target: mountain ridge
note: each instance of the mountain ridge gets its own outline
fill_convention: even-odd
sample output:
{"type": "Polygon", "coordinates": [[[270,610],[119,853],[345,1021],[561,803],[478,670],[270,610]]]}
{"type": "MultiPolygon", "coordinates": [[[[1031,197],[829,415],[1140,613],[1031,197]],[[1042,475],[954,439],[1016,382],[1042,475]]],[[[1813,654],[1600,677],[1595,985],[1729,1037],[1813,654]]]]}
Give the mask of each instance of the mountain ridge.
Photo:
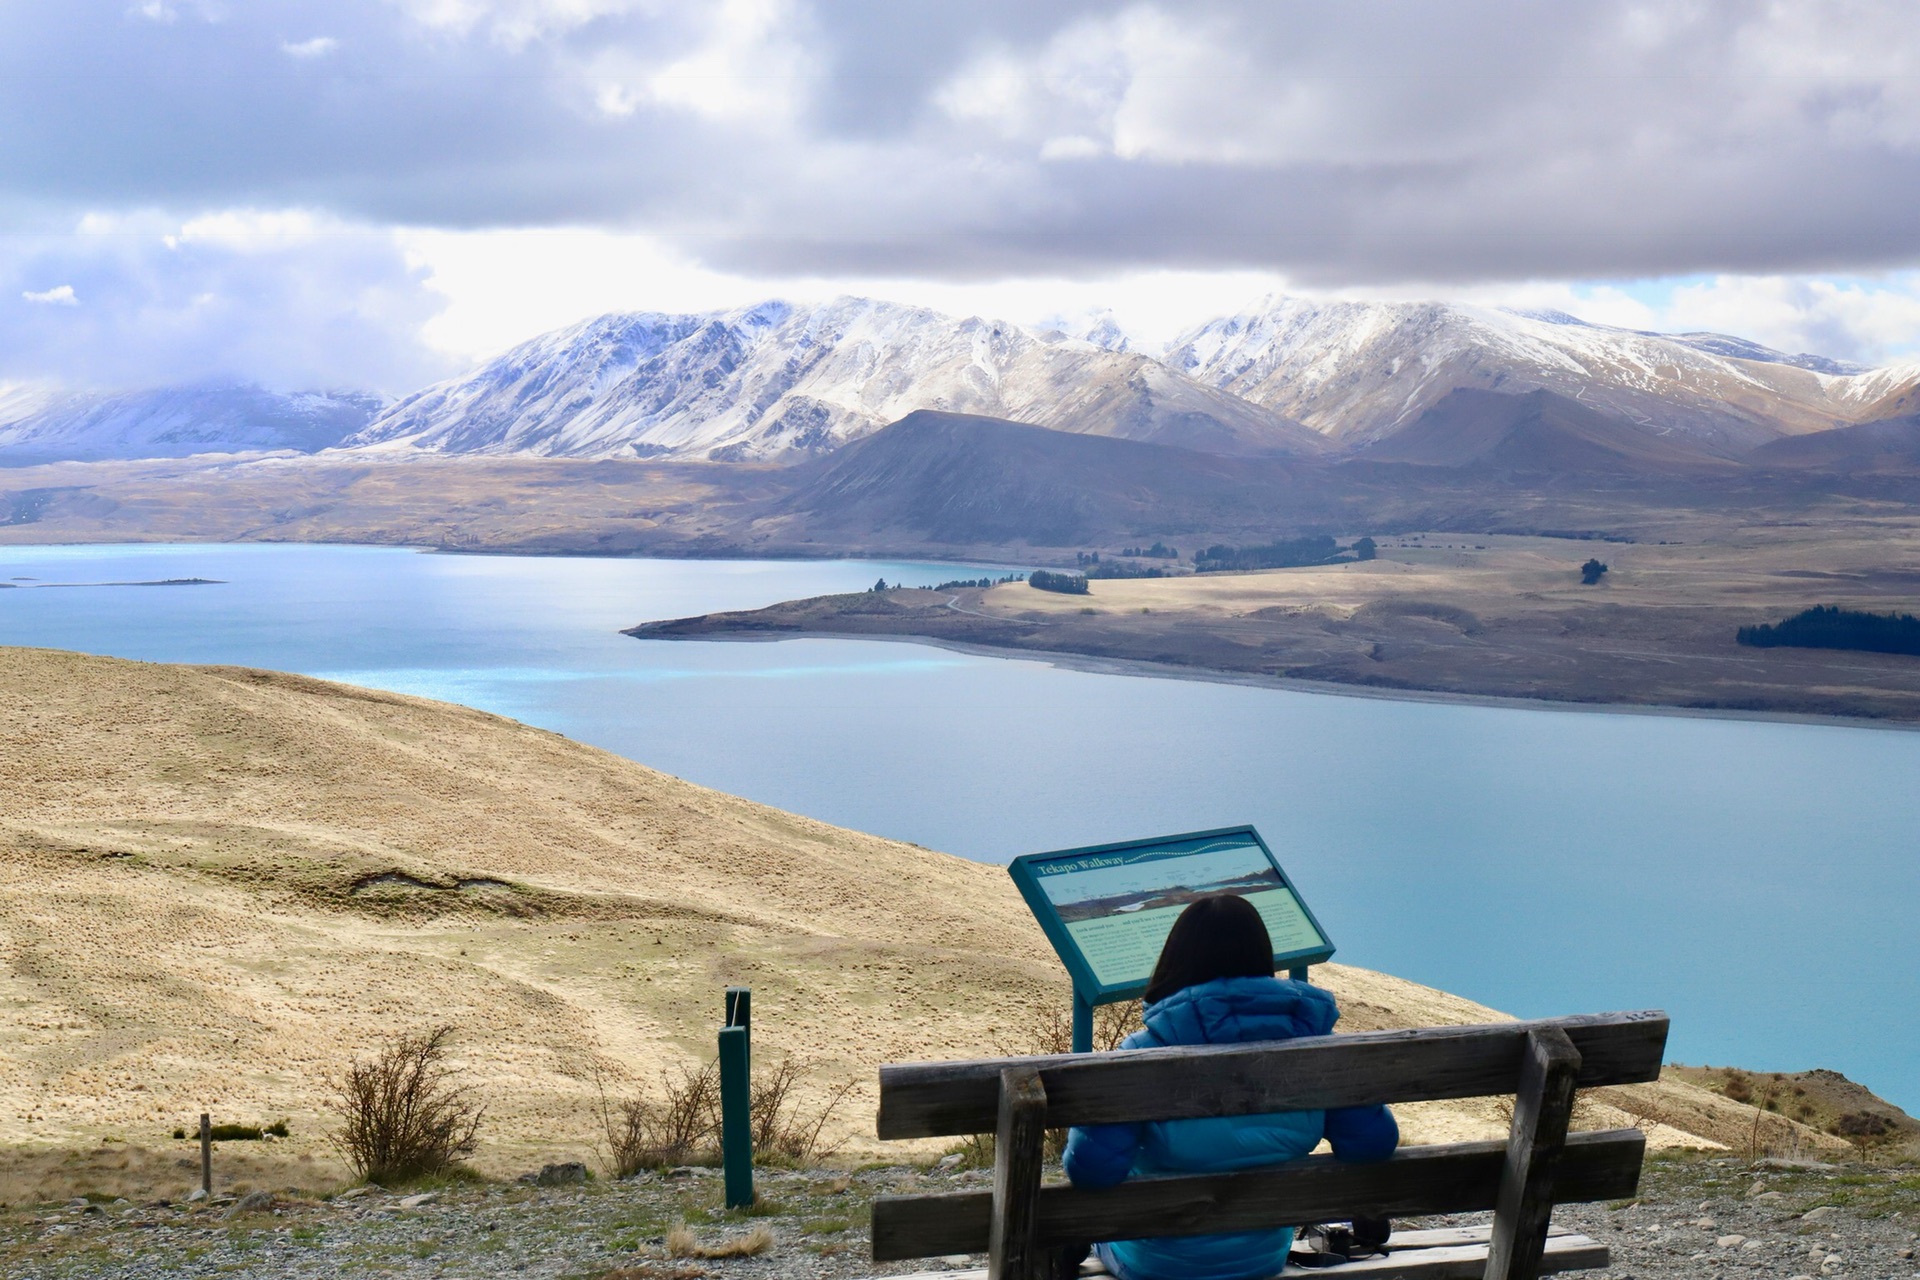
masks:
{"type": "Polygon", "coordinates": [[[1324,441],[1284,416],[1184,378],[1148,357],[1057,334],[1037,334],[1011,323],[845,296],[814,308],[776,300],[729,311],[682,315],[635,313],[603,316],[535,338],[468,373],[405,397],[344,445],[354,449],[586,457],[673,457],[736,461],[789,461],[830,451],[921,408],[1034,421],[1061,431],[1136,439],[1201,438],[1219,452],[1250,454],[1319,451],[1324,441]]]}
{"type": "Polygon", "coordinates": [[[790,463],[830,453],[920,409],[983,415],[1075,433],[1178,446],[1232,456],[1330,456],[1361,451],[1405,429],[1454,391],[1550,392],[1641,428],[1734,459],[1771,441],[1920,411],[1920,362],[1872,369],[1822,356],[1780,352],[1740,337],[1704,332],[1664,334],[1592,324],[1565,313],[1448,304],[1323,301],[1277,295],[1183,333],[1158,357],[1139,350],[1109,311],[1033,327],[850,295],[813,306],[773,300],[722,311],[609,313],[537,336],[466,372],[391,402],[354,392],[280,394],[234,382],[107,393],[0,384],[0,461],[187,456],[195,452],[330,451],[373,458],[427,454],[790,463]]]}
{"type": "Polygon", "coordinates": [[[385,403],[381,397],[358,391],[275,392],[248,382],[213,380],[176,386],[117,392],[76,391],[47,387],[19,387],[0,395],[0,462],[184,457],[199,453],[268,452],[284,450],[311,454],[337,444],[370,422],[385,403]]]}
{"type": "Polygon", "coordinates": [[[1867,369],[1815,356],[1793,356],[1727,335],[1654,333],[1594,324],[1560,312],[1511,310],[1435,302],[1397,303],[1334,301],[1272,296],[1244,311],[1207,322],[1176,338],[1163,358],[1194,379],[1278,410],[1337,441],[1362,444],[1390,436],[1454,389],[1549,390],[1647,426],[1685,433],[1717,453],[1732,457],[1770,440],[1883,416],[1882,403],[1920,383],[1920,364],[1867,369]]]}

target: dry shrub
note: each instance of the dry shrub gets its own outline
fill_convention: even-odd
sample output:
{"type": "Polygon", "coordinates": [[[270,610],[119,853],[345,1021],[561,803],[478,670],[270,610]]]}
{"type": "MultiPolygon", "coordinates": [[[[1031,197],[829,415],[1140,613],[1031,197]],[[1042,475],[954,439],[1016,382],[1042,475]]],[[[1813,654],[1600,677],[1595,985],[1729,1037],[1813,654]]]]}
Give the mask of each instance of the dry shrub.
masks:
{"type": "Polygon", "coordinates": [[[599,1273],[593,1280],[700,1280],[710,1274],[705,1268],[688,1265],[670,1265],[654,1263],[641,1263],[636,1265],[619,1267],[599,1273]]]}
{"type": "Polygon", "coordinates": [[[758,1256],[770,1250],[774,1242],[772,1231],[762,1223],[744,1235],[732,1238],[710,1245],[701,1244],[694,1232],[683,1222],[675,1225],[666,1236],[666,1249],[671,1256],[680,1258],[719,1259],[758,1256]]]}
{"type": "Polygon", "coordinates": [[[848,1080],[830,1091],[826,1104],[810,1116],[801,1112],[794,1088],[811,1071],[810,1064],[788,1057],[753,1081],[750,1100],[750,1127],[755,1157],[775,1157],[801,1166],[834,1153],[832,1148],[822,1146],[822,1134],[827,1124],[856,1087],[856,1082],[848,1080]]]}
{"type": "MultiPolygon", "coordinates": [[[[717,1060],[661,1074],[662,1100],[639,1097],[612,1101],[600,1083],[600,1109],[610,1167],[615,1177],[626,1178],[644,1169],[668,1167],[716,1157],[721,1123],[720,1075],[717,1060]]],[[[788,1057],[755,1077],[750,1090],[749,1125],[754,1155],[801,1165],[833,1153],[822,1141],[825,1128],[857,1085],[849,1081],[832,1090],[825,1105],[812,1114],[802,1112],[795,1089],[812,1070],[806,1062],[788,1057]]]]}
{"type": "Polygon", "coordinates": [[[473,1152],[484,1111],[471,1086],[459,1083],[456,1071],[447,1063],[452,1027],[444,1027],[400,1037],[384,1045],[371,1060],[353,1059],[344,1076],[330,1081],[335,1094],[326,1104],[343,1122],[333,1142],[357,1176],[383,1186],[441,1172],[473,1152]]]}
{"type": "MultiPolygon", "coordinates": [[[[1002,1056],[1043,1056],[1064,1055],[1072,1052],[1072,1014],[1055,1005],[1035,1013],[1031,1022],[1017,1034],[1002,1040],[998,1048],[1002,1056]]],[[[1134,1000],[1095,1007],[1090,1048],[1095,1052],[1116,1051],[1127,1036],[1142,1028],[1142,1001],[1134,1000]]],[[[949,1152],[960,1155],[962,1167],[983,1168],[994,1164],[995,1136],[987,1132],[966,1137],[949,1152]]],[[[1042,1148],[1045,1160],[1060,1160],[1068,1137],[1065,1129],[1048,1129],[1042,1148]]]]}
{"type": "MultiPolygon", "coordinates": [[[[1071,1013],[1056,1006],[1037,1013],[1031,1023],[1018,1034],[1002,1042],[999,1052],[1008,1056],[1036,1056],[1072,1053],[1072,1022],[1071,1013]]],[[[1093,1052],[1115,1051],[1127,1036],[1142,1027],[1142,1003],[1137,1000],[1097,1006],[1094,1011],[1091,1045],[1093,1052]]]]}
{"type": "Polygon", "coordinates": [[[663,1102],[639,1096],[611,1103],[596,1072],[609,1164],[616,1178],[630,1177],[644,1169],[683,1165],[711,1155],[717,1144],[719,1105],[719,1070],[717,1060],[696,1068],[682,1066],[677,1074],[663,1070],[661,1079],[663,1102]]]}

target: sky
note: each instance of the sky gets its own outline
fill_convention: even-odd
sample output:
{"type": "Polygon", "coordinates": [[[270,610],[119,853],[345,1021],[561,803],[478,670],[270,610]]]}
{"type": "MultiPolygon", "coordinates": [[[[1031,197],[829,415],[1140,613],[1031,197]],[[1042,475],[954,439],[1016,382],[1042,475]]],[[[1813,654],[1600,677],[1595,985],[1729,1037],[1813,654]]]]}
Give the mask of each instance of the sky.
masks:
{"type": "Polygon", "coordinates": [[[0,380],[129,387],[213,377],[403,393],[537,333],[609,310],[693,311],[857,293],[1033,324],[1110,310],[1145,349],[1275,292],[1551,307],[1630,328],[1728,331],[1778,347],[1874,363],[1920,356],[1920,27],[1907,0],[1580,0],[1183,0],[1179,3],[998,0],[64,0],[0,7],[0,380]]]}

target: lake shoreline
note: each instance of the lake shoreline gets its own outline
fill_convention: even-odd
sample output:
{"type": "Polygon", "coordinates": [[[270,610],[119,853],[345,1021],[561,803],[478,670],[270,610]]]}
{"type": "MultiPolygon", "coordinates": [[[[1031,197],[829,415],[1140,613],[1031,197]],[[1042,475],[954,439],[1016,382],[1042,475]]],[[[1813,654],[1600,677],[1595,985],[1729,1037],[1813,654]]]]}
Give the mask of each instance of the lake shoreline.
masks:
{"type": "Polygon", "coordinates": [[[1570,700],[1434,690],[1392,688],[1211,669],[1058,650],[998,646],[922,635],[820,630],[776,633],[638,634],[638,627],[622,632],[641,640],[771,643],[803,639],[880,642],[919,645],[983,658],[1035,661],[1065,670],[1139,678],[1176,680],[1392,702],[1484,707],[1543,712],[1569,712],[1788,724],[1910,733],[1920,732],[1920,723],[1854,716],[1570,700]]]}

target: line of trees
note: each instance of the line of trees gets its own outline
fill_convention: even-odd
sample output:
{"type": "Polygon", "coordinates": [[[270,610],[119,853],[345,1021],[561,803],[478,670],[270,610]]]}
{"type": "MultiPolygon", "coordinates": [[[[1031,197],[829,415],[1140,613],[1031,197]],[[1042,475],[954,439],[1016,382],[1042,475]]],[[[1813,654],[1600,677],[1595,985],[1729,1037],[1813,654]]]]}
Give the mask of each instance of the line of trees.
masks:
{"type": "Polygon", "coordinates": [[[929,589],[936,590],[945,590],[961,588],[989,588],[999,585],[1021,581],[1025,575],[1014,573],[999,578],[985,577],[974,579],[961,579],[944,582],[929,589]]]}
{"type": "Polygon", "coordinates": [[[1107,561],[1087,568],[1084,575],[1090,579],[1112,579],[1157,578],[1175,576],[1171,570],[1157,566],[1147,566],[1117,561],[1107,561]]]}
{"type": "Polygon", "coordinates": [[[1148,548],[1134,547],[1125,548],[1119,553],[1123,556],[1136,558],[1179,559],[1179,553],[1176,548],[1169,547],[1157,540],[1148,548]]]}
{"type": "Polygon", "coordinates": [[[1066,594],[1089,595],[1088,578],[1079,574],[1057,573],[1045,570],[1036,570],[1028,577],[1028,584],[1037,589],[1066,594]]]}
{"type": "Polygon", "coordinates": [[[1908,614],[1880,614],[1842,609],[1836,606],[1816,606],[1777,623],[1740,627],[1735,635],[1739,644],[1757,647],[1803,647],[1863,651],[1920,656],[1920,619],[1908,614]]]}
{"type": "Polygon", "coordinates": [[[1334,539],[1327,535],[1310,535],[1261,545],[1244,547],[1216,544],[1194,554],[1193,561],[1196,572],[1240,571],[1308,566],[1329,563],[1342,554],[1334,539]]]}

